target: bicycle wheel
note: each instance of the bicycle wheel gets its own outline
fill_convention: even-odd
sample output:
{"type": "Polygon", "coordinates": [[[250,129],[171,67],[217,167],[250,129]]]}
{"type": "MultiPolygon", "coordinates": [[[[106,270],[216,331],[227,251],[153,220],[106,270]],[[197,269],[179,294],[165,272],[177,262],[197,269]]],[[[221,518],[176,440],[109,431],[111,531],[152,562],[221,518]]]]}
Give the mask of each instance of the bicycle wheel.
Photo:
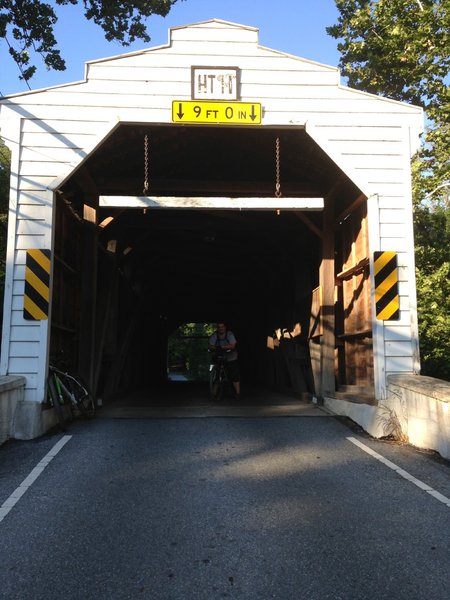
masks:
{"type": "Polygon", "coordinates": [[[210,395],[212,400],[219,400],[221,395],[221,388],[219,366],[218,368],[215,364],[210,371],[209,387],[210,391],[210,395]]]}
{"type": "Polygon", "coordinates": [[[95,405],[94,400],[88,390],[86,386],[81,381],[81,379],[72,376],[68,376],[71,388],[71,392],[73,393],[76,405],[81,415],[85,418],[92,418],[95,413],[95,405]]]}
{"type": "Polygon", "coordinates": [[[65,432],[67,428],[66,425],[66,418],[65,418],[63,406],[61,402],[61,398],[56,385],[53,374],[49,376],[48,383],[48,388],[49,398],[50,402],[56,413],[61,429],[65,432]]]}
{"type": "Polygon", "coordinates": [[[94,417],[95,413],[95,405],[94,401],[92,397],[88,392],[80,398],[77,398],[77,405],[80,412],[85,418],[90,418],[94,417]]]}

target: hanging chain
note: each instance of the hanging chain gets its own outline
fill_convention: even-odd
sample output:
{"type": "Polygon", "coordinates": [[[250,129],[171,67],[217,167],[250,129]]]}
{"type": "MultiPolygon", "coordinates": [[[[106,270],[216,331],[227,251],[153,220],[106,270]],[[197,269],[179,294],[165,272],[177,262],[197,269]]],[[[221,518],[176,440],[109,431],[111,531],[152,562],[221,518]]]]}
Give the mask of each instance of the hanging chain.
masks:
{"type": "Polygon", "coordinates": [[[148,195],[149,185],[149,158],[148,139],[148,135],[146,134],[144,138],[144,182],[143,193],[145,196],[148,195]]]}
{"type": "Polygon", "coordinates": [[[276,198],[280,198],[282,197],[280,180],[280,140],[277,136],[276,141],[276,177],[275,194],[276,198]]]}

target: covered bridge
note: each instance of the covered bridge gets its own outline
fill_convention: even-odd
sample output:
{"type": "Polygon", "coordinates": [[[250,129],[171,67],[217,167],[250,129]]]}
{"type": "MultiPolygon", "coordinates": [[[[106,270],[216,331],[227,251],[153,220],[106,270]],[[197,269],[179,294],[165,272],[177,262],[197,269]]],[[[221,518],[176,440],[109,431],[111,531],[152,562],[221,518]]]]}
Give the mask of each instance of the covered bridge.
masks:
{"type": "Polygon", "coordinates": [[[170,29],[168,45],[87,63],[85,81],[3,98],[0,102],[0,134],[12,152],[12,167],[6,280],[0,374],[25,376],[25,400],[17,409],[32,432],[44,431],[50,422],[45,405],[48,358],[62,351],[73,369],[82,373],[99,395],[166,378],[168,336],[182,323],[227,320],[239,337],[242,373],[245,380],[327,397],[365,393],[368,403],[384,399],[388,373],[418,373],[419,365],[410,174],[410,158],[417,149],[424,119],[420,108],[342,87],[338,69],[259,46],[257,28],[216,20],[170,29]]]}

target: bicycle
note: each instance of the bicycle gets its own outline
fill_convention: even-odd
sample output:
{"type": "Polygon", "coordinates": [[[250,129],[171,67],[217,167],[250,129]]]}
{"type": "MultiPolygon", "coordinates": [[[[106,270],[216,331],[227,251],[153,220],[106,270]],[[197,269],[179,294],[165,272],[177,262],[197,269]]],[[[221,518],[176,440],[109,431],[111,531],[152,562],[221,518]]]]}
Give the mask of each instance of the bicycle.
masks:
{"type": "Polygon", "coordinates": [[[209,387],[210,395],[212,400],[218,400],[221,398],[224,388],[228,383],[228,379],[226,367],[227,359],[226,354],[231,351],[227,350],[225,351],[218,349],[214,350],[210,350],[208,351],[214,353],[212,365],[210,365],[209,382],[209,387]]]}
{"type": "Polygon", "coordinates": [[[65,431],[67,421],[73,419],[77,412],[85,418],[90,418],[94,416],[95,412],[95,404],[93,399],[86,386],[77,378],[50,365],[48,377],[48,396],[50,405],[55,409],[61,428],[65,431]],[[68,410],[64,408],[68,406],[68,410]]]}

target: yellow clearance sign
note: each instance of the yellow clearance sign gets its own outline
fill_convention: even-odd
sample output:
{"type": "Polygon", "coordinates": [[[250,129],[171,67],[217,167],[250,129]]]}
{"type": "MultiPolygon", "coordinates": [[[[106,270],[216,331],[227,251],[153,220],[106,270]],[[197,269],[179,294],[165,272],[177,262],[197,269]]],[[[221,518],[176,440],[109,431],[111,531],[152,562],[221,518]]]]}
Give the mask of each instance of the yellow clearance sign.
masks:
{"type": "Polygon", "coordinates": [[[172,106],[172,122],[201,123],[231,124],[248,125],[257,125],[261,124],[261,103],[228,102],[190,101],[173,101],[172,106]]]}

